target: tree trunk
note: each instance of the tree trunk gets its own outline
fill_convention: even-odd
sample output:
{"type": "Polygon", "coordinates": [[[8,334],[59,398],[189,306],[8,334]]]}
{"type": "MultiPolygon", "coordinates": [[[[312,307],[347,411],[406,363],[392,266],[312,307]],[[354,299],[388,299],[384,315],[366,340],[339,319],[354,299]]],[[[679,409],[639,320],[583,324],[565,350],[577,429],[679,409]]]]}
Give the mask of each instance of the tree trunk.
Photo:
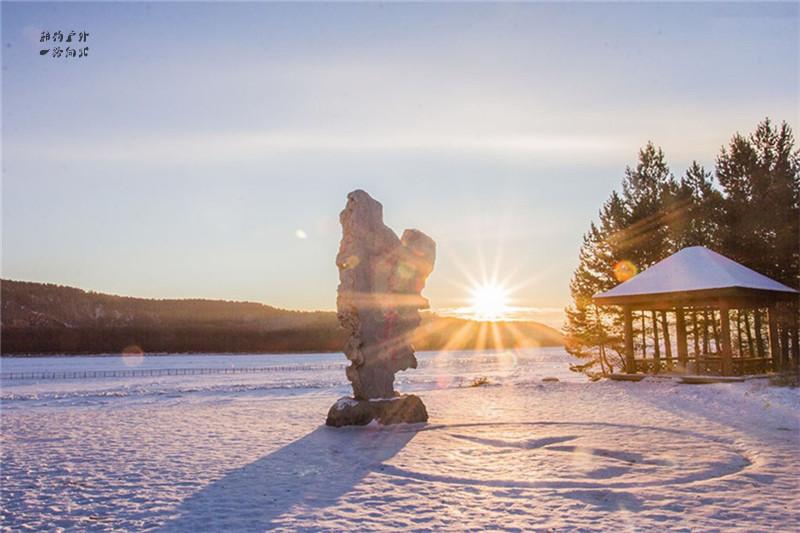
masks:
{"type": "Polygon", "coordinates": [[[604,344],[600,344],[599,347],[599,360],[601,368],[601,372],[604,376],[607,375],[605,364],[604,348],[604,344]]]}

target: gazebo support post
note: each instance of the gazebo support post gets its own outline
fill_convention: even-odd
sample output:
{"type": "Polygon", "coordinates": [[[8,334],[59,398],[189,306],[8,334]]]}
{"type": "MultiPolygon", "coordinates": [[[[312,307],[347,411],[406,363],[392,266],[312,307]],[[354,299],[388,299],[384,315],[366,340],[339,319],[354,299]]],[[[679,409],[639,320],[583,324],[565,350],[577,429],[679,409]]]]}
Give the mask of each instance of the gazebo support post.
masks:
{"type": "Polygon", "coordinates": [[[737,349],[737,353],[739,358],[744,358],[743,351],[744,353],[743,346],[742,324],[741,315],[741,310],[736,310],[736,329],[737,349]]]}
{"type": "Polygon", "coordinates": [[[800,365],[800,347],[797,342],[800,341],[800,309],[798,309],[798,305],[800,302],[796,298],[791,308],[791,316],[792,356],[792,365],[796,370],[800,365]]]}
{"type": "Polygon", "coordinates": [[[635,367],[634,350],[633,327],[633,321],[631,308],[628,306],[623,306],[624,330],[625,349],[626,369],[627,373],[635,373],[636,371],[635,367]]]}
{"type": "Polygon", "coordinates": [[[713,338],[715,346],[715,351],[719,352],[721,348],[721,344],[720,335],[717,326],[716,312],[712,308],[711,313],[711,318],[712,330],[713,338]]]}
{"type": "Polygon", "coordinates": [[[769,335],[770,353],[772,360],[774,371],[782,371],[782,365],[778,333],[777,314],[775,306],[773,305],[768,308],[768,323],[769,335]]]}
{"type": "Polygon", "coordinates": [[[688,359],[688,350],[687,341],[686,324],[684,310],[681,306],[676,309],[676,324],[677,346],[679,364],[684,371],[686,370],[688,359]]]}
{"type": "Polygon", "coordinates": [[[700,351],[699,342],[698,331],[698,327],[697,312],[693,309],[691,314],[692,316],[692,332],[694,349],[694,353],[695,359],[699,358],[700,351]]]}
{"type": "Polygon", "coordinates": [[[799,363],[800,355],[800,347],[797,342],[800,341],[800,332],[798,332],[798,326],[796,322],[792,329],[792,362],[794,367],[797,368],[799,363]]]}
{"type": "Polygon", "coordinates": [[[748,357],[754,357],[754,347],[753,338],[751,330],[751,326],[749,318],[749,311],[744,311],[744,321],[747,339],[748,357]]]}
{"type": "Polygon", "coordinates": [[[727,376],[732,375],[732,349],[730,323],[729,313],[730,309],[728,304],[725,302],[719,305],[721,328],[721,372],[723,376],[727,376]]]}
{"type": "Polygon", "coordinates": [[[647,335],[646,328],[645,311],[643,310],[641,311],[642,341],[642,358],[645,362],[647,358],[647,335]]]}
{"type": "Polygon", "coordinates": [[[654,349],[654,373],[659,373],[661,365],[660,349],[659,334],[658,332],[659,328],[656,311],[651,311],[651,317],[653,325],[654,349]]]}
{"type": "Polygon", "coordinates": [[[661,311],[661,316],[664,336],[664,340],[666,357],[668,362],[667,365],[668,369],[671,369],[672,365],[672,348],[670,338],[668,320],[666,311],[661,311]]]}
{"type": "Polygon", "coordinates": [[[785,314],[783,317],[784,319],[780,325],[780,334],[781,354],[782,368],[787,369],[789,368],[789,358],[790,354],[789,347],[789,326],[785,319],[785,314]]]}

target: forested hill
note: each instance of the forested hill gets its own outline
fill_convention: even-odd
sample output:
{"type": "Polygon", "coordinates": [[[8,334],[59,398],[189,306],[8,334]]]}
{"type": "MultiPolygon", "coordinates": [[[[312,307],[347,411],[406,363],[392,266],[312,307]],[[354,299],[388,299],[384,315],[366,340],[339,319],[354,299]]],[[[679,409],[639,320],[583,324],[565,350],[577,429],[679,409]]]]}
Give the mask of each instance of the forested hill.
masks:
{"type": "Polygon", "coordinates": [[[196,299],[152,299],[117,296],[51,284],[3,280],[0,284],[2,302],[2,327],[63,327],[74,328],[90,326],[97,327],[171,327],[191,325],[216,325],[241,326],[256,325],[261,328],[276,329],[305,325],[330,318],[330,313],[289,311],[257,303],[196,299]]]}
{"type": "MultiPolygon", "coordinates": [[[[2,332],[0,346],[1,354],[41,354],[118,353],[126,349],[140,349],[146,352],[240,352],[259,353],[340,351],[345,341],[345,332],[339,328],[335,312],[306,312],[285,310],[257,303],[194,299],[176,300],[145,299],[110,295],[50,284],[3,280],[0,283],[2,307],[2,332]]],[[[537,322],[518,322],[492,325],[426,314],[413,342],[419,350],[546,346],[563,345],[561,333],[537,322]]]]}

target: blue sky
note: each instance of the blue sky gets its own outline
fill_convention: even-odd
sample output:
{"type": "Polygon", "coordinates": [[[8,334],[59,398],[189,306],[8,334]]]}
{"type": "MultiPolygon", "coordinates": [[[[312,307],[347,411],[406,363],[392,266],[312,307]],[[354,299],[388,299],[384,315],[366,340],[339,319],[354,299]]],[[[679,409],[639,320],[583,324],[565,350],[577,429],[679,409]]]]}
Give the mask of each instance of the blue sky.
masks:
{"type": "Polygon", "coordinates": [[[765,115],[798,126],[798,4],[512,4],[2,3],[3,91],[2,275],[6,278],[53,282],[113,293],[153,297],[202,297],[258,301],[294,309],[333,309],[338,275],[334,262],[339,236],[338,216],[349,190],[363,188],[383,203],[387,222],[399,234],[406,227],[417,227],[436,239],[440,254],[426,293],[435,309],[463,305],[470,282],[493,272],[514,286],[515,305],[553,310],[568,304],[568,281],[576,263],[581,234],[647,139],[662,146],[676,175],[695,158],[708,165],[735,131],[749,132],[765,115]],[[89,30],[89,58],[67,60],[39,56],[41,30],[89,30]]]}

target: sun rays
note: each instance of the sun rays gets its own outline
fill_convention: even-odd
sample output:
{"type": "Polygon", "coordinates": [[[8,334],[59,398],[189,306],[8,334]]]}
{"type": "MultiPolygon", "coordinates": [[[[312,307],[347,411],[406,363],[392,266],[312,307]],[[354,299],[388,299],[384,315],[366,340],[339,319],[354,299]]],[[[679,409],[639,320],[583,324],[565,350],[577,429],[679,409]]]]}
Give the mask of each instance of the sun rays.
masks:
{"type": "Polygon", "coordinates": [[[515,229],[514,218],[508,213],[491,221],[497,234],[492,237],[483,227],[475,230],[485,236],[472,252],[464,256],[464,251],[449,250],[442,259],[454,266],[457,273],[443,281],[450,286],[449,306],[445,307],[433,300],[430,315],[424,314],[422,322],[409,338],[402,339],[387,338],[384,342],[387,348],[409,341],[417,351],[431,350],[436,352],[430,364],[433,369],[436,387],[440,389],[463,385],[485,366],[487,359],[493,362],[494,380],[503,380],[513,376],[518,369],[519,351],[557,342],[558,333],[534,321],[533,317],[551,309],[529,306],[530,301],[538,296],[531,291],[551,272],[552,265],[544,262],[539,269],[523,271],[518,266],[518,255],[510,248],[515,229]],[[457,380],[447,369],[457,363],[461,369],[457,380]]]}

